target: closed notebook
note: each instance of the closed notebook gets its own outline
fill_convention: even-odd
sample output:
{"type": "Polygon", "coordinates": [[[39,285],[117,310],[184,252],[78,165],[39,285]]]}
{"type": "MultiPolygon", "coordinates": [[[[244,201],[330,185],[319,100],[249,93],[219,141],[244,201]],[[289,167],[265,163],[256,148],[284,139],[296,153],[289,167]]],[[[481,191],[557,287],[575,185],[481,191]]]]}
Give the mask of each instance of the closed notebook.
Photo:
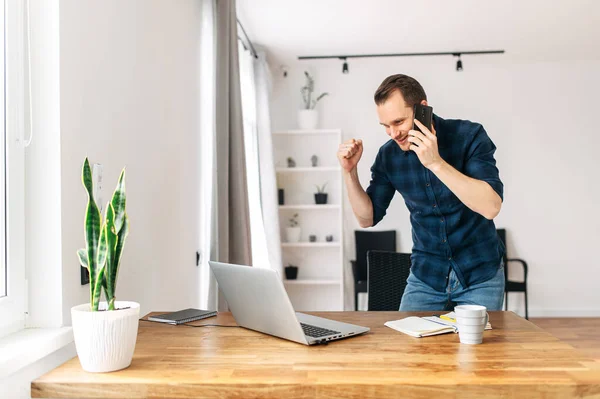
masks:
{"type": "Polygon", "coordinates": [[[148,320],[153,321],[166,323],[173,324],[181,324],[190,322],[214,316],[218,313],[215,311],[202,310],[190,308],[175,312],[152,316],[148,317],[148,320]]]}
{"type": "Polygon", "coordinates": [[[453,325],[447,325],[424,319],[424,318],[412,316],[402,319],[387,322],[383,325],[414,337],[422,337],[453,332],[457,331],[453,325]]]}

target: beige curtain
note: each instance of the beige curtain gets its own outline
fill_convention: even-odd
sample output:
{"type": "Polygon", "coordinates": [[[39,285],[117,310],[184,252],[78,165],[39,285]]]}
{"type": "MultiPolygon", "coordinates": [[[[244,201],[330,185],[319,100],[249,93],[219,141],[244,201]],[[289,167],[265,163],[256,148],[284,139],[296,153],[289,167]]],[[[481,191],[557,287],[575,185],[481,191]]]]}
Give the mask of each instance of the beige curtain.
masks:
{"type": "Polygon", "coordinates": [[[237,22],[235,12],[235,0],[205,0],[202,4],[203,22],[201,29],[201,107],[200,111],[201,131],[201,178],[200,247],[201,251],[200,295],[200,308],[226,310],[225,302],[217,288],[217,283],[210,270],[207,259],[229,263],[251,265],[251,244],[246,173],[238,56],[237,22]]]}
{"type": "Polygon", "coordinates": [[[222,262],[251,265],[251,244],[244,143],[239,71],[236,9],[235,0],[217,0],[216,5],[216,141],[216,189],[217,241],[215,259],[222,262]]]}

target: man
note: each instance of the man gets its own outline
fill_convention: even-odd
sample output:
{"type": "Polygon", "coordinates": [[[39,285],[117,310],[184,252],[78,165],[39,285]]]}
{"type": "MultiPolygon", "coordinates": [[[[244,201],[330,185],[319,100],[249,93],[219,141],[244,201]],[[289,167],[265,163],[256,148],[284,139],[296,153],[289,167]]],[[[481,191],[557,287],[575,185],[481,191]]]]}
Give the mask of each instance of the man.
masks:
{"type": "Polygon", "coordinates": [[[413,105],[417,103],[428,105],[424,89],[414,78],[400,74],[387,77],[377,90],[374,97],[380,122],[391,139],[381,147],[371,168],[372,178],[366,192],[358,180],[357,165],[363,153],[363,141],[352,139],[340,145],[337,155],[343,171],[352,209],[361,227],[375,226],[385,215],[390,202],[396,191],[401,194],[410,212],[413,239],[412,266],[400,307],[400,311],[441,310],[452,310],[455,305],[474,304],[486,306],[490,310],[501,310],[504,290],[504,267],[502,260],[505,249],[497,234],[493,220],[499,213],[503,199],[503,186],[493,157],[496,148],[480,124],[462,120],[445,120],[434,114],[431,132],[414,117],[413,105]],[[413,120],[421,131],[413,130],[413,120]]]}

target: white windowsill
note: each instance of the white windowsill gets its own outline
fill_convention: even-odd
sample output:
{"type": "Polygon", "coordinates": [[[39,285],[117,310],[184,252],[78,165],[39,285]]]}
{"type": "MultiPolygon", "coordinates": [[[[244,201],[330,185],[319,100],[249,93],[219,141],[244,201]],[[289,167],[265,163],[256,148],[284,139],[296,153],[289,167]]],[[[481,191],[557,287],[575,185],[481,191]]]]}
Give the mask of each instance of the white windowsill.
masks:
{"type": "Polygon", "coordinates": [[[63,327],[59,328],[37,328],[25,329],[2,338],[0,338],[0,380],[1,380],[23,368],[28,366],[73,342],[73,338],[72,327],[63,327]]]}

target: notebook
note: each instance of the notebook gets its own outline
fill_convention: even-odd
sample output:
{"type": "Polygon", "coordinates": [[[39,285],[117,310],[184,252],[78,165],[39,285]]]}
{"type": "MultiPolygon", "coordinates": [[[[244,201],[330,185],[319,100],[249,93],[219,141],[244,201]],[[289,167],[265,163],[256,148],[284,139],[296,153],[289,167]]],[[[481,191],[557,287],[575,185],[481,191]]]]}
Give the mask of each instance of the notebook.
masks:
{"type": "Polygon", "coordinates": [[[181,324],[190,322],[210,317],[217,315],[216,311],[201,310],[197,309],[191,308],[175,312],[152,316],[148,317],[148,320],[153,321],[166,323],[173,324],[181,324]]]}
{"type": "MultiPolygon", "coordinates": [[[[453,332],[458,333],[458,328],[456,324],[454,312],[451,312],[440,316],[419,317],[413,316],[398,320],[390,321],[386,322],[384,325],[388,327],[411,336],[418,338],[453,332]]],[[[489,321],[485,328],[487,330],[492,329],[489,321]]]]}
{"type": "Polygon", "coordinates": [[[435,322],[421,317],[412,316],[402,319],[387,322],[383,325],[414,337],[422,337],[453,332],[457,331],[454,326],[453,326],[435,322]]]}
{"type": "MultiPolygon", "coordinates": [[[[449,313],[438,316],[434,316],[426,317],[423,318],[425,319],[450,326],[454,326],[456,331],[454,332],[458,332],[458,329],[456,321],[456,316],[454,312],[449,313]]],[[[490,322],[488,321],[486,325],[485,330],[491,330],[492,328],[490,322]]]]}

